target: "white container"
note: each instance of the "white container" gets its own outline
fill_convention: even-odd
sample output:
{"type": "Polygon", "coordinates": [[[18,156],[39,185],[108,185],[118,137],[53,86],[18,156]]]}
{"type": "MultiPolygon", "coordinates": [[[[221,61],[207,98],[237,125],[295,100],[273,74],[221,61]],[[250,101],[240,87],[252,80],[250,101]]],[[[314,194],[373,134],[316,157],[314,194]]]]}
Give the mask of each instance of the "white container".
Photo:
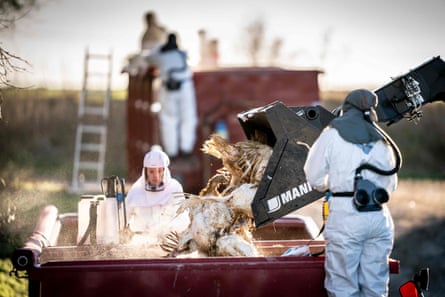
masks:
{"type": "Polygon", "coordinates": [[[95,199],[99,200],[98,210],[97,227],[97,244],[119,244],[119,233],[117,207],[117,203],[116,198],[112,197],[107,198],[103,195],[101,195],[95,199]]]}
{"type": "MultiPolygon", "coordinates": [[[[90,206],[92,201],[95,201],[95,196],[93,195],[82,195],[79,202],[78,203],[78,226],[77,243],[79,243],[83,236],[86,231],[89,224],[89,216],[90,206]]],[[[90,243],[90,239],[88,238],[85,242],[85,244],[89,244],[90,243]]]]}

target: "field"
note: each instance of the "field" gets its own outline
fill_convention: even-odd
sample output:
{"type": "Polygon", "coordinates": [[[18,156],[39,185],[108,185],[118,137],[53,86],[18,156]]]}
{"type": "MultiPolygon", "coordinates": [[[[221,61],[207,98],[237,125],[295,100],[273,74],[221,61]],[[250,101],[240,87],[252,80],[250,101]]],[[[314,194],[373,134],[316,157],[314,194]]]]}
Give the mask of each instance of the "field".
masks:
{"type": "MultiPolygon", "coordinates": [[[[71,178],[74,142],[77,117],[77,93],[68,91],[51,93],[47,90],[36,90],[32,91],[12,91],[7,93],[2,108],[3,119],[0,124],[0,258],[7,259],[14,248],[20,246],[31,232],[39,212],[42,207],[48,204],[55,204],[61,213],[76,211],[78,196],[66,192],[71,178]]],[[[386,128],[388,132],[399,145],[404,158],[398,189],[391,198],[389,205],[392,212],[396,228],[396,238],[392,257],[401,260],[401,273],[391,277],[391,296],[398,296],[397,289],[401,282],[410,278],[417,269],[429,266],[431,275],[430,291],[426,296],[445,296],[445,285],[442,280],[445,275],[445,210],[443,198],[445,189],[445,129],[445,106],[441,102],[436,105],[426,106],[424,110],[424,118],[417,124],[404,121],[386,128]]],[[[109,128],[110,134],[107,151],[106,172],[122,176],[126,175],[125,134],[125,102],[120,95],[112,101],[109,128]]],[[[2,260],[0,274],[0,296],[24,296],[18,291],[23,290],[24,282],[14,282],[8,274],[8,260],[2,260]],[[11,294],[11,287],[17,288],[11,294]]],[[[321,200],[297,211],[313,217],[321,227],[321,200]]],[[[339,102],[326,100],[322,103],[329,109],[339,102]]]]}

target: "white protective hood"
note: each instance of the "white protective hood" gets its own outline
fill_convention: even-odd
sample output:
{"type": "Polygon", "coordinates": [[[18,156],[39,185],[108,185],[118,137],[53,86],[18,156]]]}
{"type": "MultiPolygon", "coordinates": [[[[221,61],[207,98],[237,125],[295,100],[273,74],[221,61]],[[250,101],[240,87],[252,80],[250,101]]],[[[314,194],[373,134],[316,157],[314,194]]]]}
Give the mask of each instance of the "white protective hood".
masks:
{"type": "MultiPolygon", "coordinates": [[[[158,149],[153,149],[144,156],[143,167],[141,175],[138,180],[134,183],[127,196],[128,200],[127,203],[136,206],[153,206],[166,204],[172,197],[172,193],[178,191],[177,183],[172,181],[171,174],[168,167],[170,162],[168,156],[162,151],[158,149]],[[152,167],[156,168],[163,167],[164,171],[163,182],[165,186],[164,190],[155,192],[146,190],[145,187],[144,167],[152,167]]],[[[182,192],[182,189],[178,190],[182,192]]]]}

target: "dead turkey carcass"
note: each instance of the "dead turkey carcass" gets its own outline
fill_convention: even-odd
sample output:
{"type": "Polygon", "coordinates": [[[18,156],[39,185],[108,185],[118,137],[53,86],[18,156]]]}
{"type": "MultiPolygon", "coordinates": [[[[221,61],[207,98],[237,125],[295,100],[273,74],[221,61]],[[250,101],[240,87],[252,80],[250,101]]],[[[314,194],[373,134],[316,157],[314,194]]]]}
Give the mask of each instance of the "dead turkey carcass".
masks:
{"type": "Polygon", "coordinates": [[[187,199],[181,205],[178,210],[178,214],[188,211],[190,218],[190,225],[188,229],[180,234],[169,234],[162,245],[172,256],[183,252],[192,253],[197,251],[207,256],[256,256],[257,252],[252,243],[253,215],[251,209],[251,204],[272,152],[271,146],[255,141],[248,141],[231,144],[216,134],[204,143],[202,150],[206,153],[222,160],[223,167],[219,169],[215,175],[209,179],[206,187],[200,191],[199,195],[184,193],[187,199]]]}

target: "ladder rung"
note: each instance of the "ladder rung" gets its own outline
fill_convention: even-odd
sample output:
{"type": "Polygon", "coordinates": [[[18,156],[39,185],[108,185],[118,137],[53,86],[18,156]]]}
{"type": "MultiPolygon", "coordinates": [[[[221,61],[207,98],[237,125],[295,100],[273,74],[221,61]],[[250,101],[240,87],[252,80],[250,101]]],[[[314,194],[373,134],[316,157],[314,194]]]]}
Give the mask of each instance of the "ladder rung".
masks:
{"type": "Polygon", "coordinates": [[[103,125],[82,125],[81,128],[83,133],[90,133],[105,134],[106,132],[106,127],[103,125]]]}
{"type": "Polygon", "coordinates": [[[83,113],[83,114],[96,115],[103,115],[105,111],[103,107],[85,107],[83,113]]]}
{"type": "Polygon", "coordinates": [[[88,58],[91,59],[111,59],[111,54],[106,54],[88,53],[88,58]]]}
{"type": "Polygon", "coordinates": [[[100,163],[98,162],[92,162],[82,161],[84,162],[79,162],[79,168],[85,169],[89,169],[96,170],[99,168],[100,163]]]}
{"type": "Polygon", "coordinates": [[[91,71],[87,73],[89,77],[90,76],[104,76],[106,77],[110,74],[107,72],[98,72],[91,71]]]}
{"type": "Polygon", "coordinates": [[[87,143],[83,143],[81,146],[81,150],[84,151],[95,152],[99,152],[104,151],[104,146],[100,144],[87,143]]]}

